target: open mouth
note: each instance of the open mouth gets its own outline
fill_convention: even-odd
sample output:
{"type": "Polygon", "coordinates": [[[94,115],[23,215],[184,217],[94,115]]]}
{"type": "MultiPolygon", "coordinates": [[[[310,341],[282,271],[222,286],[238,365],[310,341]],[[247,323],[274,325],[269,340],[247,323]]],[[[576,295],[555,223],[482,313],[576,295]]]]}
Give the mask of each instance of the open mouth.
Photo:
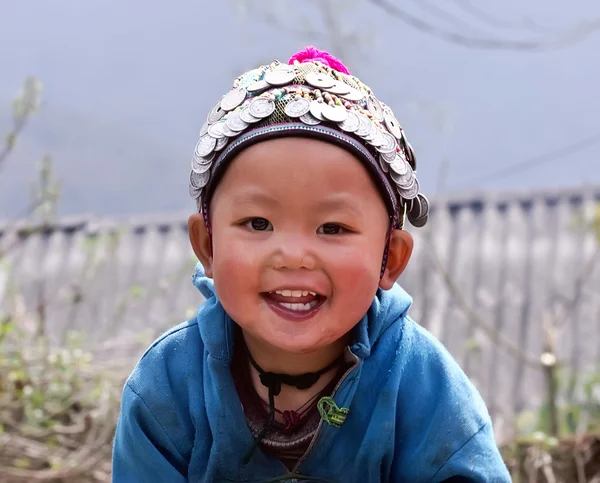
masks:
{"type": "Polygon", "coordinates": [[[268,292],[260,294],[271,308],[284,317],[296,319],[301,318],[307,318],[313,315],[321,308],[327,297],[312,291],[297,289],[285,289],[268,292]]]}

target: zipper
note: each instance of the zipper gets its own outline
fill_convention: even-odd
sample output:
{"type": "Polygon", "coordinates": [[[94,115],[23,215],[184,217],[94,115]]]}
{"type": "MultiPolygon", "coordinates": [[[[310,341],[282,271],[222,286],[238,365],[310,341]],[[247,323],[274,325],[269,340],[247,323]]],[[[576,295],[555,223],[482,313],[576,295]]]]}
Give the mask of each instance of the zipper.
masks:
{"type": "MultiPolygon", "coordinates": [[[[292,469],[291,473],[297,473],[299,467],[306,459],[309,455],[315,445],[318,438],[322,429],[324,422],[322,418],[321,418],[311,442],[308,447],[306,451],[298,461],[292,469]]],[[[351,356],[354,360],[354,364],[346,371],[342,377],[338,382],[333,391],[331,397],[334,397],[337,392],[341,386],[352,372],[356,370],[359,364],[360,360],[350,349],[348,346],[346,349],[351,356]]]]}

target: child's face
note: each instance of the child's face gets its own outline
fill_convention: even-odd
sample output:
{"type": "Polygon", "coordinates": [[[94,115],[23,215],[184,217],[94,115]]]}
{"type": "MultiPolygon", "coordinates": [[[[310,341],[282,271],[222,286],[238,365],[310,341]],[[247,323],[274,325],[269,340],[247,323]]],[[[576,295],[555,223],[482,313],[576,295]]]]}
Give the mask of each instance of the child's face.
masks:
{"type": "MultiPolygon", "coordinates": [[[[290,137],[261,142],[246,149],[234,160],[217,188],[211,202],[212,256],[203,260],[208,275],[213,277],[217,293],[225,310],[247,334],[275,348],[294,353],[311,352],[328,346],[344,336],[367,312],[380,281],[381,267],[389,221],[385,204],[363,165],[350,153],[332,144],[310,139],[290,137]],[[300,291],[305,295],[292,299],[286,291],[300,291]]],[[[407,242],[405,257],[407,262],[413,244],[407,242]]]]}

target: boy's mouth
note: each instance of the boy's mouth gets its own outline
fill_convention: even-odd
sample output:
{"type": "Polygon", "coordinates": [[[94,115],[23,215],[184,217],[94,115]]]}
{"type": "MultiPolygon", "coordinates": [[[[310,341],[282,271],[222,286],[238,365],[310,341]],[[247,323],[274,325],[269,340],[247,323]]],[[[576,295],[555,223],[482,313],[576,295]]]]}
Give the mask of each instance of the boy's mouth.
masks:
{"type": "Polygon", "coordinates": [[[327,298],[313,291],[300,289],[284,289],[269,292],[265,292],[261,294],[263,298],[272,309],[285,318],[290,318],[296,320],[309,318],[319,310],[327,298]]]}

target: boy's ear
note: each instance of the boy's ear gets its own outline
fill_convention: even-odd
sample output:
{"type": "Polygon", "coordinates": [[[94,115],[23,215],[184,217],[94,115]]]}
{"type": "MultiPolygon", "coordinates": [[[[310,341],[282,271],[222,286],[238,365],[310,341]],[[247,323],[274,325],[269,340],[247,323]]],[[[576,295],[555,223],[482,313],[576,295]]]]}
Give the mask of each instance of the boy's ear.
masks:
{"type": "Polygon", "coordinates": [[[410,259],[413,250],[414,242],[412,236],[405,230],[397,229],[392,232],[388,248],[388,258],[386,267],[383,275],[380,281],[379,285],[382,289],[387,290],[391,289],[393,285],[405,269],[410,259]]]}
{"type": "Polygon", "coordinates": [[[203,266],[207,277],[212,278],[212,252],[211,241],[202,213],[197,213],[190,216],[188,220],[188,229],[191,245],[196,256],[203,266]]]}

